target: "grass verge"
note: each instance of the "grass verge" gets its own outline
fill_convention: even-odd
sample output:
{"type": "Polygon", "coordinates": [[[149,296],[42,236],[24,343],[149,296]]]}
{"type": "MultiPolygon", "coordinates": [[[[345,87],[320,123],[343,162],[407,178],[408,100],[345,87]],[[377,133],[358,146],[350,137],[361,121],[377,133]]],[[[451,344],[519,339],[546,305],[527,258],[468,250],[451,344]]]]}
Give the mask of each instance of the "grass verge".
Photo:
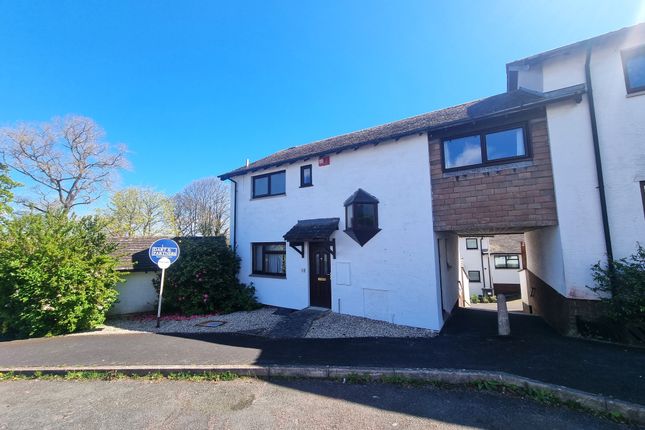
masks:
{"type": "Polygon", "coordinates": [[[214,382],[231,381],[241,377],[233,372],[172,372],[168,373],[156,372],[152,372],[141,374],[127,373],[115,371],[73,371],[62,373],[44,373],[36,371],[30,374],[8,372],[4,373],[0,372],[0,381],[31,380],[46,380],[79,381],[85,380],[92,381],[107,381],[128,379],[153,381],[162,380],[204,382],[210,381],[214,382]]]}

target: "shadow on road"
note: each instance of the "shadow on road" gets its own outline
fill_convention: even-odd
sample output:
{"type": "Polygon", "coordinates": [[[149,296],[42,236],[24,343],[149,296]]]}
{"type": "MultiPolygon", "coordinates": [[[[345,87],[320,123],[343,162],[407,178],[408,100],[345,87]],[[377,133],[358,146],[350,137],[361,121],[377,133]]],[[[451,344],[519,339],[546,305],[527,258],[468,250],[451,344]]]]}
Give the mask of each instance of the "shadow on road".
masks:
{"type": "Polygon", "coordinates": [[[259,354],[252,364],[312,365],[421,368],[444,368],[501,371],[594,393],[612,396],[624,400],[645,404],[645,350],[560,336],[538,317],[523,315],[511,315],[512,336],[503,339],[496,335],[496,314],[484,311],[458,309],[437,338],[362,338],[340,339],[268,339],[250,336],[203,334],[173,334],[167,335],[209,343],[258,350],[259,354]]]}

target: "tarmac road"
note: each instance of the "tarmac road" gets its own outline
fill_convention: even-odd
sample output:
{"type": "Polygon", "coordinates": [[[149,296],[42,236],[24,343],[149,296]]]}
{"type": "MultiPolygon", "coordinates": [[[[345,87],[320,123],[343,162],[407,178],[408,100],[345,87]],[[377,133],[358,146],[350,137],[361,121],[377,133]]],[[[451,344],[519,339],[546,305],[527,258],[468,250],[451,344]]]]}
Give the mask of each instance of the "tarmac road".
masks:
{"type": "Polygon", "coordinates": [[[99,381],[47,381],[29,380],[0,382],[0,429],[220,429],[270,429],[274,428],[331,429],[342,428],[365,429],[448,429],[471,428],[498,429],[601,429],[628,428],[593,416],[559,407],[548,407],[532,401],[492,393],[453,389],[443,390],[431,387],[413,388],[383,384],[344,384],[339,382],[312,380],[271,380],[241,379],[228,382],[153,381],[131,380],[99,381]]]}

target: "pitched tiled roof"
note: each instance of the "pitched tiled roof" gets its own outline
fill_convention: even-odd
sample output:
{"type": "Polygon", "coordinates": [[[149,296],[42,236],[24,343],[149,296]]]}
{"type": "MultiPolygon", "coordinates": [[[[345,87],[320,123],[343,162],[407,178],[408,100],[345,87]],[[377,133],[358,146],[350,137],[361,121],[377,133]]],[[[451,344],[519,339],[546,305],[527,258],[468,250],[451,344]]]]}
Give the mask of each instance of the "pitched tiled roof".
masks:
{"type": "Polygon", "coordinates": [[[512,235],[496,235],[490,238],[489,243],[489,253],[492,254],[498,253],[519,254],[521,253],[521,243],[523,240],[523,235],[517,234],[512,235]]]}
{"type": "MultiPolygon", "coordinates": [[[[113,254],[118,260],[117,270],[124,271],[155,271],[159,268],[149,259],[149,248],[155,241],[164,238],[168,236],[148,236],[146,237],[117,237],[111,238],[112,243],[116,243],[117,247],[113,254]]],[[[208,236],[204,237],[186,236],[171,237],[178,244],[180,248],[184,245],[193,245],[202,243],[204,241],[221,241],[222,245],[226,245],[226,239],[222,236],[208,236]]]]}
{"type": "Polygon", "coordinates": [[[119,260],[117,269],[124,271],[154,271],[159,269],[149,258],[148,251],[151,244],[163,237],[118,237],[111,240],[117,244],[117,248],[114,254],[119,260]]]}
{"type": "Polygon", "coordinates": [[[394,122],[282,150],[252,163],[247,167],[241,167],[219,176],[222,180],[262,169],[265,169],[313,157],[317,157],[390,139],[394,139],[421,132],[442,130],[472,122],[535,108],[551,103],[581,96],[585,91],[584,85],[577,85],[563,89],[544,93],[521,89],[505,93],[420,115],[394,122]]]}
{"type": "Polygon", "coordinates": [[[323,240],[329,240],[329,238],[334,231],[338,230],[340,218],[322,218],[320,219],[299,220],[295,226],[293,227],[283,236],[286,241],[293,242],[297,242],[323,240]]]}

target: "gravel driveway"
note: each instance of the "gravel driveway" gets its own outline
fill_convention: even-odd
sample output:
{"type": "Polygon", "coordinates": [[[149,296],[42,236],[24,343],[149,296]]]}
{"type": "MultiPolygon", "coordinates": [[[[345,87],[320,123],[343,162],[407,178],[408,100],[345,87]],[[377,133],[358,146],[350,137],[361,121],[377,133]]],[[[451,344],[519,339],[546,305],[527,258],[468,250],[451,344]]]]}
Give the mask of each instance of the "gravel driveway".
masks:
{"type": "MultiPolygon", "coordinates": [[[[270,306],[266,306],[257,310],[218,315],[204,315],[188,317],[176,316],[167,316],[162,318],[161,327],[156,329],[156,319],[154,315],[142,315],[109,319],[103,327],[95,331],[80,333],[75,335],[100,334],[111,334],[131,332],[174,333],[242,333],[264,336],[280,322],[288,318],[290,311],[270,306]],[[225,322],[217,327],[205,326],[209,322],[225,322]]],[[[429,330],[393,324],[381,321],[330,312],[314,321],[305,337],[310,338],[402,337],[435,337],[436,332],[429,330]]]]}

